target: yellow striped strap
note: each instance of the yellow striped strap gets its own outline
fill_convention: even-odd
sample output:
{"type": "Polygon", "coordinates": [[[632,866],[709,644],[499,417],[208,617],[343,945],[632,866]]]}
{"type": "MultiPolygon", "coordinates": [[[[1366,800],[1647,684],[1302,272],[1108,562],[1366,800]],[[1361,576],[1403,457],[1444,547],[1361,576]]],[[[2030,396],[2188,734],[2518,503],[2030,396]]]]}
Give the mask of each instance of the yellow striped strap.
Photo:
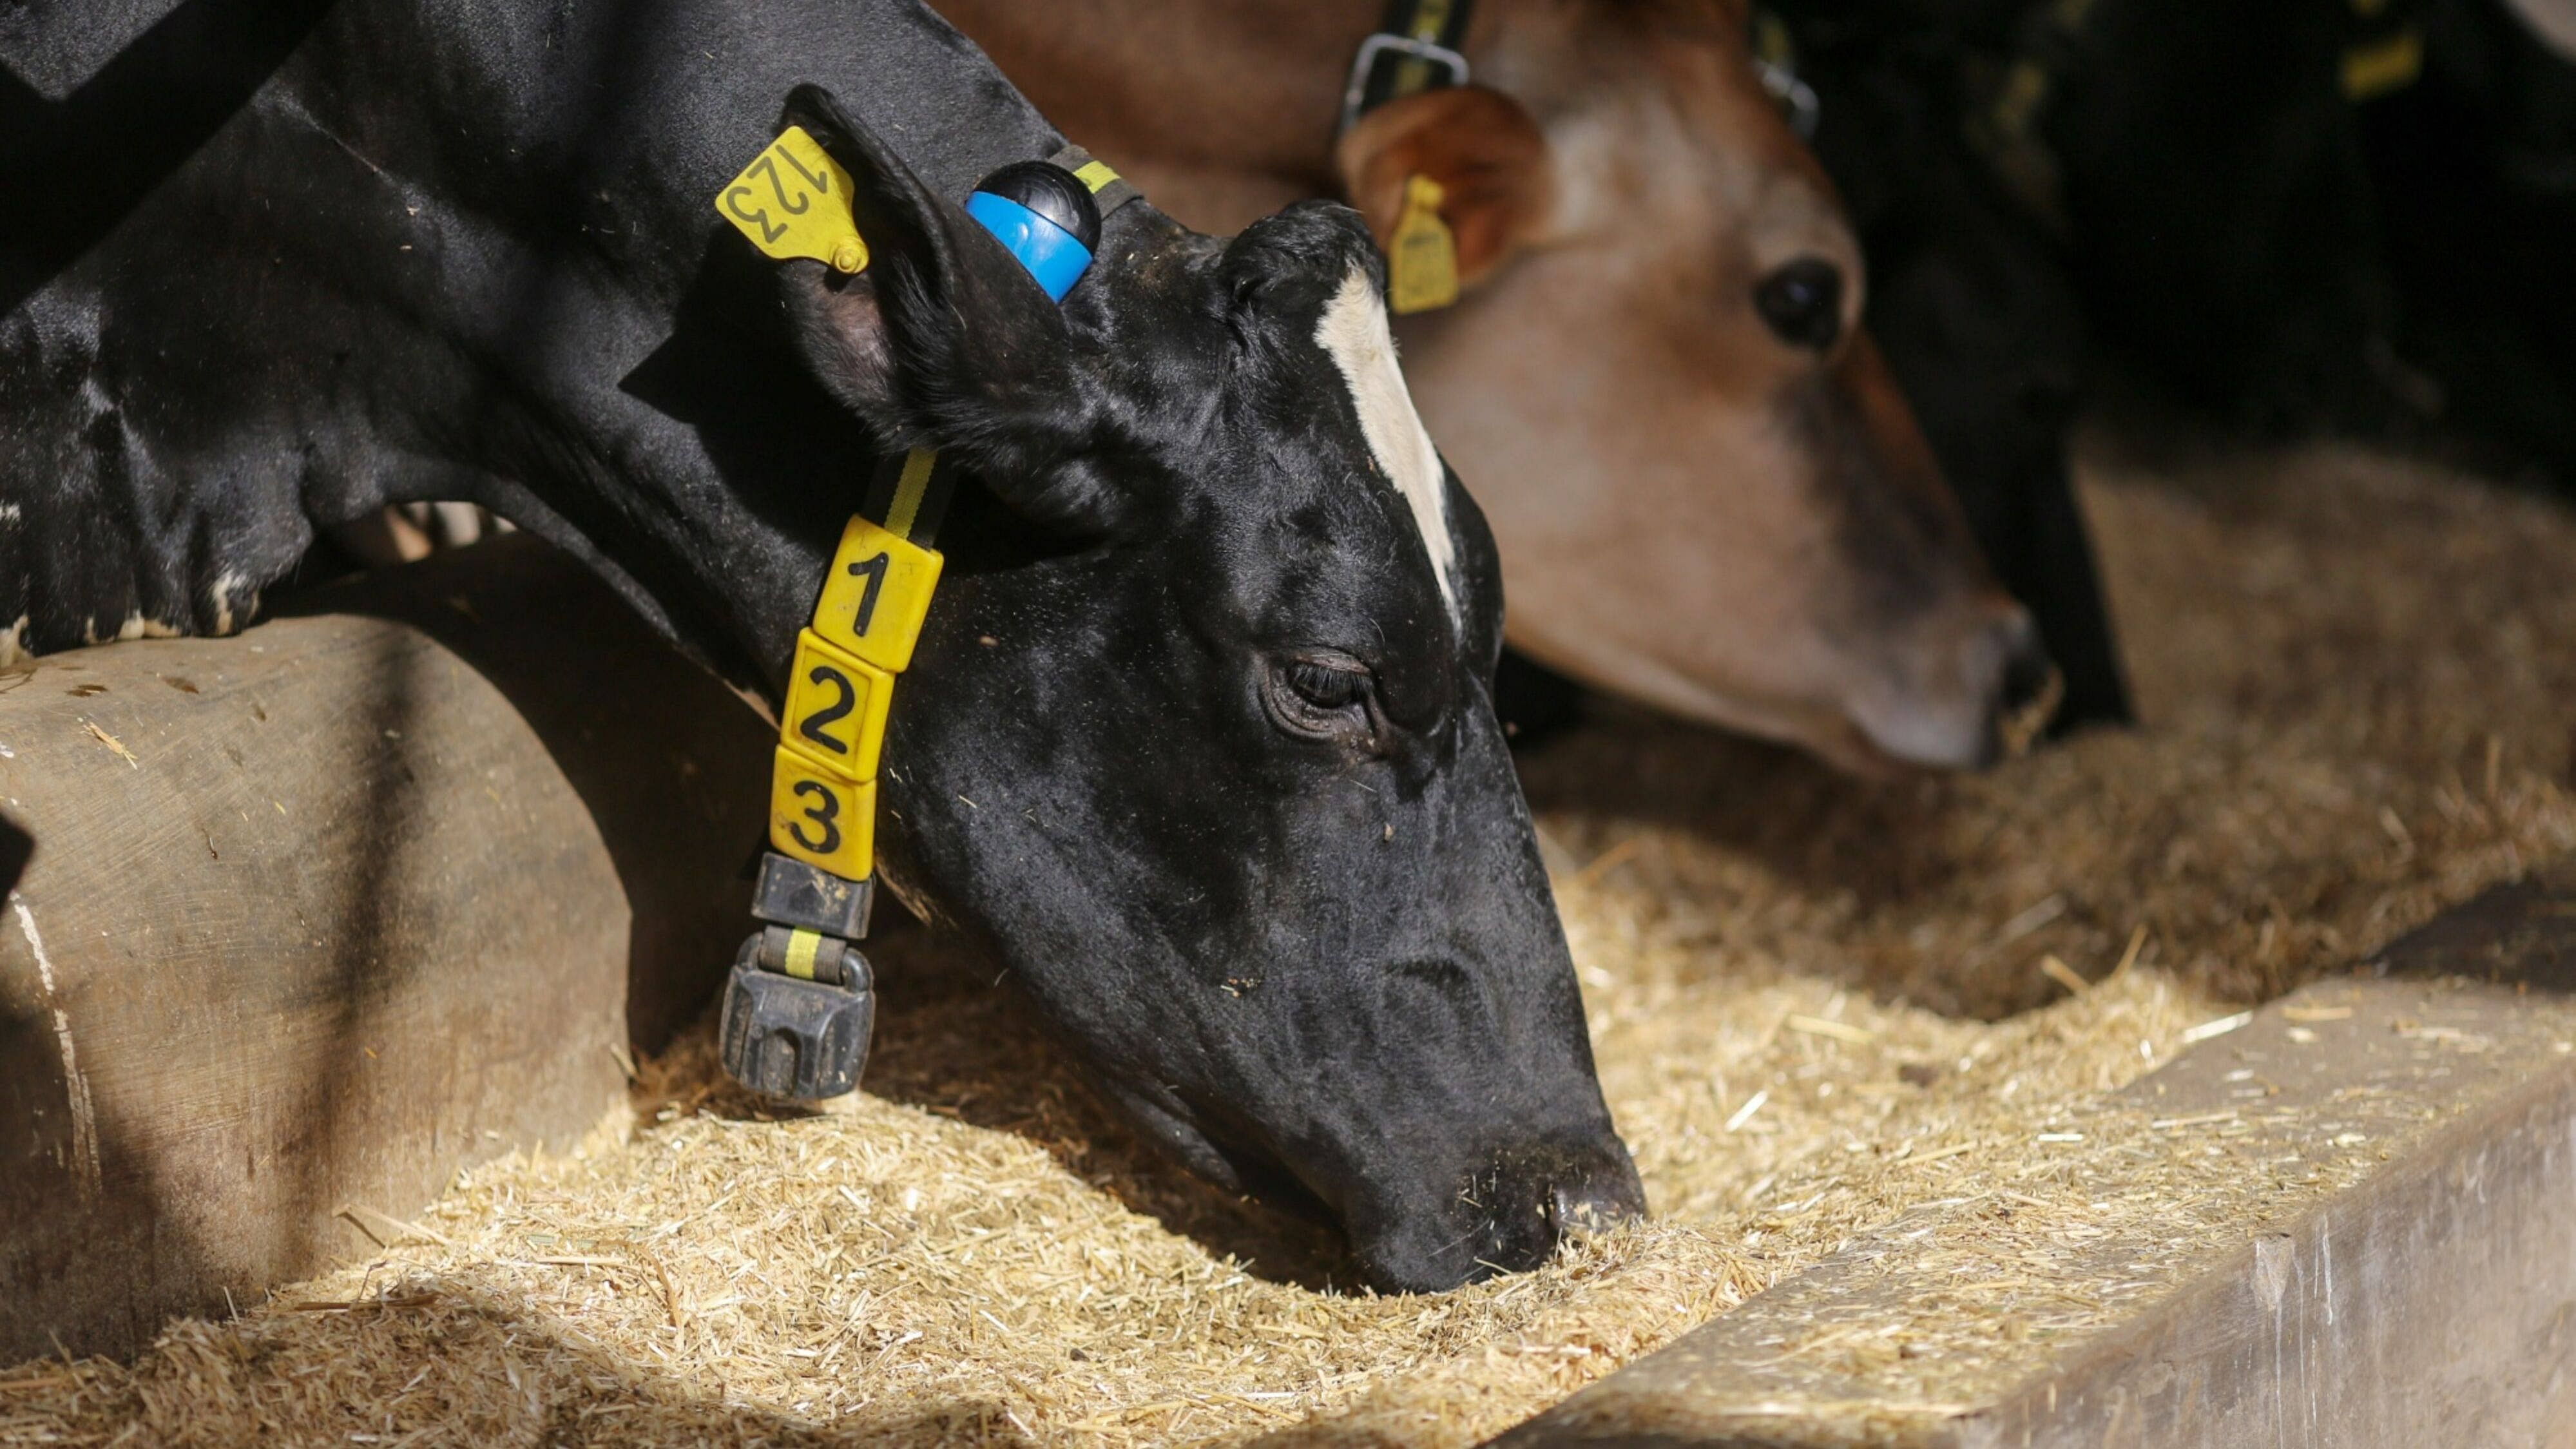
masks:
{"type": "Polygon", "coordinates": [[[1098,212],[1104,221],[1113,213],[1130,202],[1140,199],[1141,193],[1114,170],[1094,157],[1081,146],[1068,145],[1048,158],[1050,163],[1073,174],[1093,195],[1098,212]]]}
{"type": "Polygon", "coordinates": [[[823,938],[818,933],[807,929],[798,928],[791,931],[784,964],[784,973],[797,979],[810,981],[815,979],[815,959],[823,938]]]}
{"type": "Polygon", "coordinates": [[[884,525],[888,531],[916,542],[927,542],[923,534],[929,530],[915,531],[937,466],[937,453],[926,449],[914,449],[906,455],[899,469],[896,486],[886,511],[884,525]]]}

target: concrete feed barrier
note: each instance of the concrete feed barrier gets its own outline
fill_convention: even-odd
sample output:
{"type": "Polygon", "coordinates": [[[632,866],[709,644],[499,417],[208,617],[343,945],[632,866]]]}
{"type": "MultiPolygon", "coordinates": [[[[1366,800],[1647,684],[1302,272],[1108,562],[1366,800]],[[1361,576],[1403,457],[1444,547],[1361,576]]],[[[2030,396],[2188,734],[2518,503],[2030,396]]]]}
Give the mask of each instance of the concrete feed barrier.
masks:
{"type": "Polygon", "coordinates": [[[2019,1185],[1931,1203],[1501,1436],[1496,1445],[1804,1449],[1864,1445],[1935,1449],[2533,1446],[2576,1446],[2576,870],[2493,891],[2403,939],[2350,975],[2321,981],[2212,1032],[2200,1044],[2037,1145],[2019,1185]]]}
{"type": "Polygon", "coordinates": [[[769,732],[739,698],[671,652],[580,566],[519,536],[313,594],[290,616],[223,640],[147,640],[45,657],[0,676],[0,809],[35,837],[35,856],[0,916],[0,1362],[56,1351],[130,1353],[172,1313],[220,1311],[367,1245],[356,1224],[416,1211],[461,1167],[521,1144],[567,1145],[617,1101],[632,1049],[653,1047],[706,1002],[746,927],[744,865],[759,842],[769,732]]]}

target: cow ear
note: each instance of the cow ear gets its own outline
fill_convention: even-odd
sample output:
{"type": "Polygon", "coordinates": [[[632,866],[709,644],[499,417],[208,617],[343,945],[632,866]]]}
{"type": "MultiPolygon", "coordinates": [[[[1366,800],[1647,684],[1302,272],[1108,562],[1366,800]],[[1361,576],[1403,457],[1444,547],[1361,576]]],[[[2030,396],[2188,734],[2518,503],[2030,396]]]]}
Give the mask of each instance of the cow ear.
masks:
{"type": "Polygon", "coordinates": [[[1102,528],[1110,501],[1098,490],[1096,470],[1061,466],[1088,446],[1098,411],[1074,362],[1075,350],[1059,309],[1015,258],[958,204],[930,190],[873,130],[852,118],[820,87],[805,84],[791,93],[780,125],[802,126],[851,177],[854,221],[870,255],[864,271],[847,276],[814,261],[786,261],[778,270],[794,344],[825,390],[854,410],[889,448],[931,447],[954,455],[1009,504],[1044,524],[1102,528]]]}
{"type": "Polygon", "coordinates": [[[1460,284],[1472,287],[1542,226],[1554,196],[1550,156],[1545,137],[1529,113],[1511,97],[1482,85],[1465,85],[1422,92],[1387,103],[1362,115],[1337,143],[1336,159],[1346,195],[1365,217],[1381,247],[1388,246],[1403,208],[1409,178],[1421,174],[1438,183],[1444,194],[1438,211],[1454,236],[1460,284]]]}

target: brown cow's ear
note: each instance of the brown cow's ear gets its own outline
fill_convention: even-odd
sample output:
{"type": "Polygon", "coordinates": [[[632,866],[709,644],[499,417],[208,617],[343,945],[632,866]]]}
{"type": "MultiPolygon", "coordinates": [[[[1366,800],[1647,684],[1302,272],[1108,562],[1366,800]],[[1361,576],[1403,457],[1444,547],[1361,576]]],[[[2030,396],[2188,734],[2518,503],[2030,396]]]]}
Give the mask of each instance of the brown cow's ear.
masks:
{"type": "Polygon", "coordinates": [[[1401,213],[1409,178],[1421,174],[1438,183],[1445,194],[1438,210],[1455,238],[1459,283],[1472,287],[1542,226],[1553,197],[1552,164],[1545,137],[1527,111],[1508,95],[1480,85],[1466,85],[1417,93],[1366,112],[1340,139],[1335,157],[1347,198],[1363,213],[1380,247],[1388,246],[1401,213]]]}

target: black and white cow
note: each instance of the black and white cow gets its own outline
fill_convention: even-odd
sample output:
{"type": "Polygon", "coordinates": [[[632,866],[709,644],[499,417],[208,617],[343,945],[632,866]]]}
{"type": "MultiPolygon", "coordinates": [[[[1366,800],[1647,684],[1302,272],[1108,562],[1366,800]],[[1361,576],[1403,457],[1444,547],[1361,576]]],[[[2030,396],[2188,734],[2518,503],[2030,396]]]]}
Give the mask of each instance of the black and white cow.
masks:
{"type": "Polygon", "coordinates": [[[1642,1211],[1639,1180],[1601,1102],[1571,967],[1489,695],[1501,607],[1491,538],[1417,421],[1387,335],[1380,265],[1357,216],[1335,205],[1296,206],[1222,243],[1133,204],[1109,217],[1093,270],[1058,309],[957,203],[981,175],[1064,144],[971,45],[909,0],[667,0],[581,7],[544,0],[345,0],[334,7],[193,0],[71,96],[12,95],[0,162],[8,196],[68,198],[51,227],[14,205],[0,274],[0,619],[32,651],[149,632],[238,628],[321,528],[403,499],[472,499],[588,560],[652,620],[730,679],[775,698],[834,540],[882,452],[931,444],[971,473],[942,533],[949,564],[885,746],[881,870],[908,903],[998,960],[1141,1128],[1199,1174],[1334,1218],[1379,1286],[1431,1290],[1543,1259],[1568,1223],[1642,1211]],[[853,174],[872,265],[859,277],[759,258],[710,209],[715,190],[779,130],[786,107],[853,174]]]}
{"type": "Polygon", "coordinates": [[[2009,207],[2050,227],[2093,343],[2164,392],[2235,422],[2275,433],[2340,432],[2462,445],[2484,465],[2536,472],[2576,488],[2576,272],[2565,261],[2576,242],[2576,52],[2559,7],[2516,0],[2099,0],[1912,0],[1874,8],[1836,0],[1791,0],[1895,46],[1941,46],[1941,63],[1910,76],[1923,113],[1960,112],[2009,207]]]}

